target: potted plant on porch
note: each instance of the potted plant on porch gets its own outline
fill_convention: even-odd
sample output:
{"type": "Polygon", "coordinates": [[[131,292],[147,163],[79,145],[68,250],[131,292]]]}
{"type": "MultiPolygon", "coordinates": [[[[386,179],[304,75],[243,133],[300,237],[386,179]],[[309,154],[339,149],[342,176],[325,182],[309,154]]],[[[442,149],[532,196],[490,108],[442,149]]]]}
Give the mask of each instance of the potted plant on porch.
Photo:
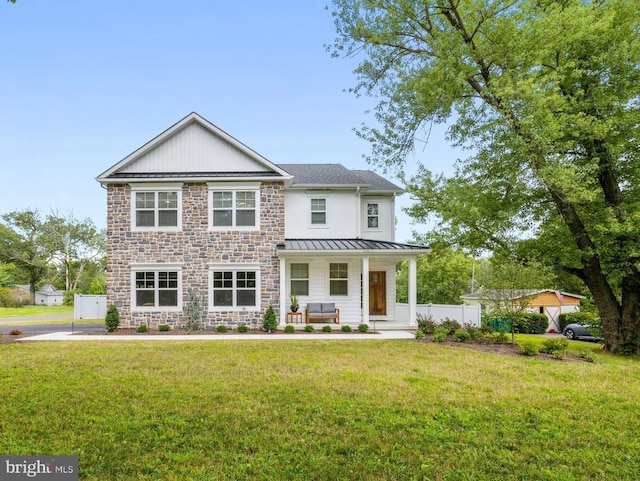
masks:
{"type": "Polygon", "coordinates": [[[291,294],[290,297],[290,308],[291,312],[297,312],[299,308],[299,304],[297,298],[298,297],[294,294],[291,294]]]}

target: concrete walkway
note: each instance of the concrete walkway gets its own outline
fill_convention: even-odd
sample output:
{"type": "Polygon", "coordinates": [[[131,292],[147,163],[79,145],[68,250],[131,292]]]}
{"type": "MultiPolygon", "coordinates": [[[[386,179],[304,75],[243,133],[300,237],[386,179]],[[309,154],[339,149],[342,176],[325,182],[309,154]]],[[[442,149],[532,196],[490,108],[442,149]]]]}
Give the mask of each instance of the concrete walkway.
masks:
{"type": "Polygon", "coordinates": [[[410,332],[393,330],[395,331],[381,331],[366,334],[356,333],[344,334],[340,333],[330,334],[286,334],[282,333],[268,334],[249,334],[245,335],[239,334],[227,335],[223,334],[191,335],[84,335],[80,333],[58,332],[17,339],[21,342],[44,341],[137,341],[141,342],[154,341],[212,341],[235,340],[239,341],[256,340],[385,340],[414,339],[415,335],[410,332]]]}

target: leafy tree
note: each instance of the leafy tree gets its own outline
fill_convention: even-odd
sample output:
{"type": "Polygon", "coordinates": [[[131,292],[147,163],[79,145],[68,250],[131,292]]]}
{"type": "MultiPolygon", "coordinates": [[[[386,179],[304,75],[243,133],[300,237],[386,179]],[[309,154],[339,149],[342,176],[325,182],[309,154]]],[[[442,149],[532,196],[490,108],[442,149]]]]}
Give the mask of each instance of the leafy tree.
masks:
{"type": "MultiPolygon", "coordinates": [[[[432,248],[432,252],[428,255],[419,257],[416,266],[417,288],[417,302],[421,304],[431,303],[436,304],[461,304],[460,296],[470,291],[474,259],[462,252],[448,248],[432,248]]],[[[406,261],[399,265],[396,282],[399,302],[407,302],[408,282],[408,266],[406,261]]]]}
{"type": "Polygon", "coordinates": [[[35,293],[37,284],[46,277],[50,263],[54,256],[54,251],[48,243],[44,234],[45,230],[45,224],[37,210],[27,210],[20,212],[11,212],[2,216],[4,223],[0,225],[0,261],[13,264],[24,272],[30,286],[31,303],[35,305],[35,293]]]}
{"type": "Polygon", "coordinates": [[[419,221],[436,214],[438,235],[467,248],[502,253],[523,263],[538,260],[581,279],[591,292],[603,321],[605,348],[615,351],[640,353],[640,165],[638,161],[640,116],[638,87],[640,79],[640,2],[623,0],[369,0],[361,2],[334,0],[334,14],[338,37],[334,45],[334,55],[365,55],[356,72],[358,80],[354,93],[377,95],[380,100],[374,113],[378,125],[361,127],[358,135],[372,142],[371,161],[385,167],[400,167],[426,137],[430,122],[451,122],[447,137],[455,145],[471,149],[470,157],[457,163],[455,174],[448,179],[422,167],[408,185],[417,202],[411,213],[419,221]]]}
{"type": "MultiPolygon", "coordinates": [[[[103,269],[94,276],[90,284],[88,289],[85,291],[89,294],[100,295],[106,294],[106,274],[103,269]]],[[[80,292],[85,292],[84,290],[80,292]]]]}
{"type": "Polygon", "coordinates": [[[0,287],[13,286],[20,283],[20,275],[17,268],[14,264],[10,263],[4,263],[0,262],[0,287]]]}
{"type": "Polygon", "coordinates": [[[97,230],[92,220],[88,218],[82,220],[76,219],[73,213],[62,215],[53,211],[47,218],[44,228],[45,239],[56,253],[56,260],[62,265],[66,291],[76,291],[86,268],[96,261],[104,257],[106,249],[106,232],[97,230]]]}

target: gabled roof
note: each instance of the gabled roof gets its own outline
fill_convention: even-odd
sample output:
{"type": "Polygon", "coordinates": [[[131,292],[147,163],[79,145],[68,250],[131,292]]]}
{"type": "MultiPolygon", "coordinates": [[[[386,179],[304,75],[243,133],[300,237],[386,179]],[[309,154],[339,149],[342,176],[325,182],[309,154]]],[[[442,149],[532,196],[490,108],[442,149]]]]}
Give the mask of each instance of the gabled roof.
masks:
{"type": "Polygon", "coordinates": [[[357,188],[359,187],[371,192],[392,193],[403,193],[403,189],[380,176],[374,172],[367,170],[350,170],[339,164],[327,164],[278,164],[279,167],[293,175],[292,188],[357,188]]]}
{"type": "MultiPolygon", "coordinates": [[[[49,284],[45,284],[39,288],[35,293],[46,296],[50,296],[63,295],[66,291],[55,289],[54,285],[49,284]]],[[[16,285],[15,288],[25,291],[28,293],[30,292],[30,285],[16,285]]]]}
{"type": "Polygon", "coordinates": [[[460,296],[461,299],[474,300],[490,300],[501,299],[514,300],[526,297],[530,297],[547,292],[560,294],[562,296],[575,297],[573,298],[582,299],[586,297],[584,296],[563,291],[559,291],[551,289],[544,289],[540,290],[530,289],[515,289],[511,290],[483,290],[473,293],[471,293],[460,296]]]}
{"type": "Polygon", "coordinates": [[[412,253],[421,254],[430,252],[430,248],[427,246],[414,245],[385,241],[361,239],[285,239],[285,244],[278,244],[278,251],[283,252],[343,252],[347,251],[353,253],[367,251],[375,251],[378,253],[388,252],[397,253],[412,253]]]}
{"type": "Polygon", "coordinates": [[[193,111],[188,115],[101,174],[95,179],[104,184],[108,183],[147,180],[192,180],[196,178],[200,180],[232,180],[236,179],[247,180],[276,179],[289,180],[291,175],[193,111]],[[236,159],[243,159],[242,165],[251,167],[240,170],[232,168],[238,163],[215,155],[221,152],[233,154],[236,159]],[[203,148],[194,150],[192,143],[176,140],[179,135],[188,135],[190,139],[197,139],[203,148]],[[198,167],[189,166],[185,159],[185,152],[198,160],[192,163],[198,167]],[[212,145],[221,146],[209,155],[206,149],[212,145]],[[166,146],[171,142],[175,142],[167,152],[161,152],[162,146],[166,146]],[[160,152],[164,156],[161,161],[154,160],[152,156],[160,152]],[[142,167],[135,167],[138,162],[142,163],[142,167]]]}

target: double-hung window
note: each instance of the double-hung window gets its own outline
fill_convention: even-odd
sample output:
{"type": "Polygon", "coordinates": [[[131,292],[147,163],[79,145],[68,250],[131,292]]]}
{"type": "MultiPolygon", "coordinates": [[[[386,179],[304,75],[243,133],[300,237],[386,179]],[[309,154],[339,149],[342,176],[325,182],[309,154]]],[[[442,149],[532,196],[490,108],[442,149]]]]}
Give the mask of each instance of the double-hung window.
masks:
{"type": "Polygon", "coordinates": [[[181,268],[178,266],[156,265],[146,265],[142,266],[137,266],[132,268],[132,310],[150,309],[157,310],[174,310],[181,309],[181,268]]]}
{"type": "Polygon", "coordinates": [[[326,198],[311,198],[311,225],[326,225],[326,198]]]}
{"type": "Polygon", "coordinates": [[[239,186],[227,184],[219,184],[209,183],[209,199],[210,211],[209,218],[211,230],[255,230],[259,229],[259,184],[243,185],[239,186]]]}
{"type": "Polygon", "coordinates": [[[258,309],[260,305],[259,278],[259,267],[242,265],[234,266],[210,266],[210,308],[217,310],[231,310],[258,309]]]}
{"type": "Polygon", "coordinates": [[[132,194],[132,208],[131,213],[133,230],[179,230],[181,227],[181,184],[134,184],[131,186],[132,194]]]}
{"type": "Polygon", "coordinates": [[[291,277],[290,286],[290,291],[291,295],[301,296],[305,296],[309,295],[309,263],[292,263],[290,266],[291,277]]]}
{"type": "Polygon", "coordinates": [[[331,296],[348,296],[348,263],[330,263],[329,270],[329,291],[331,296]]]}
{"type": "Polygon", "coordinates": [[[375,203],[367,203],[367,229],[379,229],[379,204],[375,203]]]}

